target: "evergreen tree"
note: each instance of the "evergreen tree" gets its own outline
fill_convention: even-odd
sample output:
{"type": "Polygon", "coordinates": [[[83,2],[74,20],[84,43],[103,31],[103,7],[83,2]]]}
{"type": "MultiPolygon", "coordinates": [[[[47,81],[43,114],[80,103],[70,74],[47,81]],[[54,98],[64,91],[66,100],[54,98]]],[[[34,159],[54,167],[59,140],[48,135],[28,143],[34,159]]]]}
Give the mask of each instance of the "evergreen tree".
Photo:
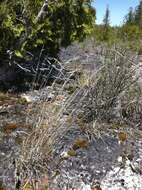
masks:
{"type": "Polygon", "coordinates": [[[134,24],[134,19],[135,15],[134,14],[132,6],[131,8],[130,6],[129,11],[125,18],[125,24],[131,24],[129,25],[134,24]]]}
{"type": "Polygon", "coordinates": [[[103,21],[103,26],[104,24],[105,28],[109,27],[110,23],[110,13],[109,6],[107,6],[105,14],[103,21]]]}
{"type": "Polygon", "coordinates": [[[108,41],[109,40],[110,30],[110,11],[108,6],[107,6],[105,14],[103,21],[103,40],[108,41]]]}
{"type": "Polygon", "coordinates": [[[142,30],[142,0],[141,0],[135,11],[135,16],[134,20],[136,25],[138,25],[142,30]]]}

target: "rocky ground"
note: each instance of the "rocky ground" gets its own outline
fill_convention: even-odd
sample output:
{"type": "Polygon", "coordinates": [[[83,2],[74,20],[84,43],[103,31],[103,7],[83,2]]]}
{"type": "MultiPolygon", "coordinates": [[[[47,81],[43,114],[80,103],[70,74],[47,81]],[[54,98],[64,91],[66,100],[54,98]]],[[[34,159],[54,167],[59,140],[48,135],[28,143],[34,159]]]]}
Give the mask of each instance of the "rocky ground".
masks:
{"type": "MultiPolygon", "coordinates": [[[[54,151],[48,165],[48,179],[44,177],[44,182],[38,186],[38,189],[44,189],[43,184],[48,182],[48,189],[51,190],[119,190],[142,190],[142,134],[141,127],[135,129],[127,126],[114,127],[114,125],[99,122],[86,124],[82,122],[72,119],[65,108],[66,102],[69,102],[70,98],[74,92],[78,89],[78,85],[73,86],[66,84],[57,84],[37,90],[32,90],[28,92],[20,94],[1,94],[0,97],[0,152],[0,189],[11,190],[15,189],[15,168],[14,161],[18,158],[22,142],[33,129],[33,128],[38,121],[44,109],[44,116],[42,120],[42,125],[46,125],[47,119],[52,116],[53,109],[58,114],[63,109],[59,118],[59,123],[62,123],[63,129],[69,128],[66,130],[62,131],[57,144],[54,145],[54,151]],[[91,133],[89,129],[90,126],[93,126],[95,130],[91,133]]],[[[65,63],[68,69],[75,69],[82,72],[84,71],[91,72],[97,69],[101,61],[97,54],[100,54],[99,49],[94,53],[92,49],[88,46],[87,48],[79,48],[75,45],[61,51],[60,56],[61,61],[65,63]]],[[[24,189],[32,189],[25,185],[24,189]]]]}

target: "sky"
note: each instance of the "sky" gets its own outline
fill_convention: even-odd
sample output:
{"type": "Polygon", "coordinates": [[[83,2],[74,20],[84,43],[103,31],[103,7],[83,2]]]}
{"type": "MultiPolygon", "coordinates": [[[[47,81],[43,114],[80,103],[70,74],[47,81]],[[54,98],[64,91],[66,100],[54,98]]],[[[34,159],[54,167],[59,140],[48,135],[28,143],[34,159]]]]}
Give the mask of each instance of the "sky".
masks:
{"type": "Polygon", "coordinates": [[[129,8],[131,7],[135,8],[139,3],[140,0],[94,0],[93,6],[95,7],[97,12],[96,14],[97,18],[96,23],[98,24],[102,23],[103,17],[104,19],[105,12],[107,5],[109,6],[110,14],[110,24],[113,25],[118,25],[122,24],[123,21],[125,16],[128,12],[129,8]]]}

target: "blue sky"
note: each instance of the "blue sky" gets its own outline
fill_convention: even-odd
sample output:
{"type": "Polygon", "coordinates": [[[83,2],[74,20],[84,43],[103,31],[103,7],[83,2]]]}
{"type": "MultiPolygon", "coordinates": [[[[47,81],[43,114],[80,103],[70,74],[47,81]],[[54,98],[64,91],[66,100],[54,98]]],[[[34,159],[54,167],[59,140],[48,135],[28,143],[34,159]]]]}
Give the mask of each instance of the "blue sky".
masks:
{"type": "Polygon", "coordinates": [[[130,7],[134,7],[134,8],[138,5],[140,0],[94,0],[93,6],[96,8],[97,14],[96,13],[97,18],[96,23],[100,24],[102,22],[105,12],[107,4],[108,5],[110,10],[110,17],[111,25],[118,25],[122,24],[124,17],[128,12],[129,8],[130,7]]]}

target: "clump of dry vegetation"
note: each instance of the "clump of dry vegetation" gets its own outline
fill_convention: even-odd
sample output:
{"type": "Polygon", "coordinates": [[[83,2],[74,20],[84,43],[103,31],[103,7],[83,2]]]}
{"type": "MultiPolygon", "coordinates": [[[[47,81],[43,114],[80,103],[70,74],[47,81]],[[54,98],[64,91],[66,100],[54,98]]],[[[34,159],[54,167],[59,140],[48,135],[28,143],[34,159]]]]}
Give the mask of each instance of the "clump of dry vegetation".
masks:
{"type": "Polygon", "coordinates": [[[124,98],[128,101],[126,104],[128,104],[134,100],[136,96],[132,95],[132,91],[134,91],[140,99],[140,89],[137,84],[137,80],[141,77],[135,73],[139,66],[137,62],[135,62],[136,56],[132,54],[128,51],[124,52],[120,49],[115,48],[111,49],[103,49],[101,57],[102,61],[98,70],[95,70],[88,74],[86,74],[86,79],[84,79],[84,73],[79,83],[81,87],[80,89],[76,91],[70,99],[70,106],[75,109],[71,112],[77,112],[85,118],[86,116],[86,120],[89,121],[89,118],[93,120],[94,119],[98,119],[102,121],[104,120],[108,121],[117,118],[122,119],[123,115],[122,110],[124,107],[124,98]],[[116,112],[119,112],[117,117],[116,112]],[[81,84],[84,83],[84,85],[81,84]]]}
{"type": "MultiPolygon", "coordinates": [[[[28,179],[28,183],[39,181],[41,180],[41,176],[48,173],[48,164],[51,160],[55,148],[59,141],[66,133],[72,125],[74,123],[79,126],[82,131],[85,129],[94,136],[99,129],[101,133],[102,128],[99,126],[103,126],[103,130],[118,128],[112,126],[122,126],[121,131],[125,126],[134,127],[135,123],[138,127],[141,123],[140,115],[142,108],[140,103],[141,95],[141,91],[137,84],[139,77],[136,72],[139,66],[136,61],[136,55],[132,55],[129,51],[126,52],[121,49],[114,47],[116,48],[108,49],[103,48],[101,51],[101,55],[99,54],[101,62],[98,69],[94,70],[89,74],[85,74],[75,81],[75,86],[77,86],[69,96],[67,97],[65,102],[61,101],[62,103],[57,110],[56,107],[52,102],[47,105],[46,100],[41,105],[39,114],[35,117],[39,119],[34,123],[34,127],[31,133],[24,139],[19,158],[15,161],[16,172],[20,185],[24,185],[28,179]],[[103,123],[106,123],[105,128],[104,127],[103,123]]],[[[84,140],[84,141],[79,140],[74,142],[74,145],[86,147],[88,146],[88,141],[84,140]]],[[[70,156],[77,156],[74,147],[68,151],[70,156]]],[[[66,84],[64,83],[61,89],[63,90],[66,84]]],[[[17,180],[16,184],[18,184],[17,180]]]]}

